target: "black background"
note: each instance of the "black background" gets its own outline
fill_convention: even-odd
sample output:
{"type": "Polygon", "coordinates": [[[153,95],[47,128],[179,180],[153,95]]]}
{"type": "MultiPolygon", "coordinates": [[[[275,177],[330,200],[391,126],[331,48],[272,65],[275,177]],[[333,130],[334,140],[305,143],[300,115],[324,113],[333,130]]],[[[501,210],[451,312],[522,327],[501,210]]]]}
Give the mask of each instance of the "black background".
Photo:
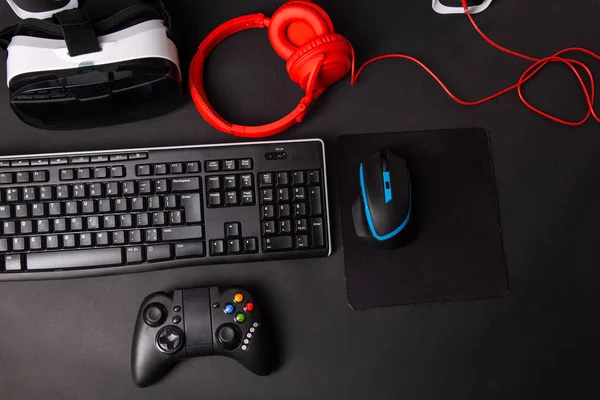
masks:
{"type": "MultiPolygon", "coordinates": [[[[483,126],[490,131],[511,294],[502,299],[396,307],[354,313],[346,303],[339,218],[333,218],[334,252],[330,258],[227,266],[211,266],[93,279],[0,284],[0,399],[133,399],[198,398],[213,399],[354,398],[391,399],[467,399],[598,398],[597,372],[599,324],[598,314],[600,193],[597,188],[600,177],[600,131],[593,121],[577,129],[560,126],[531,113],[513,94],[472,109],[452,103],[429,76],[409,62],[394,60],[371,65],[354,88],[347,79],[326,91],[302,124],[278,136],[282,139],[322,136],[331,148],[335,137],[342,134],[483,126]],[[185,361],[155,386],[142,390],[135,387],[130,377],[129,357],[135,316],[142,299],[152,291],[207,284],[250,284],[260,289],[280,338],[282,367],[266,379],[254,376],[229,359],[214,357],[185,361]]],[[[339,31],[354,44],[359,62],[385,52],[401,51],[424,59],[458,94],[473,100],[514,82],[528,64],[492,49],[478,37],[464,16],[437,16],[428,0],[321,1],[339,31]]],[[[214,52],[207,69],[207,88],[217,110],[238,123],[267,123],[289,112],[301,98],[301,91],[287,77],[283,61],[271,50],[265,30],[255,30],[232,37],[214,52]]],[[[57,133],[35,130],[20,123],[8,108],[6,88],[0,86],[0,153],[13,154],[224,142],[235,140],[207,126],[186,95],[186,106],[159,119],[96,130],[57,133]]],[[[600,4],[595,0],[496,0],[491,8],[476,18],[483,30],[504,45],[534,55],[548,55],[562,47],[578,45],[598,50],[597,20],[600,4]]],[[[225,0],[217,1],[165,0],[182,35],[179,44],[185,65],[203,37],[222,21],[259,10],[270,16],[282,1],[225,0]]],[[[525,90],[535,103],[575,119],[586,111],[574,78],[561,66],[551,66],[525,90]]],[[[0,26],[17,21],[7,5],[0,1],[0,26]]]]}

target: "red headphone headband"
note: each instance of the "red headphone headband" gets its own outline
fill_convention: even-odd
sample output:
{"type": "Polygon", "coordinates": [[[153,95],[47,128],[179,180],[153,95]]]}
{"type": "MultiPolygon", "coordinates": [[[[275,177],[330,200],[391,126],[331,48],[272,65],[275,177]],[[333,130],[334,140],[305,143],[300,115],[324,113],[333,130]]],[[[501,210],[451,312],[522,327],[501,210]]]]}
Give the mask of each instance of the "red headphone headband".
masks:
{"type": "Polygon", "coordinates": [[[316,66],[310,76],[305,95],[297,106],[291,113],[279,120],[272,123],[260,126],[244,126],[232,124],[228,122],[218,114],[210,104],[205,93],[203,81],[204,64],[208,56],[217,45],[225,39],[234,34],[248,29],[269,27],[271,20],[260,13],[239,17],[222,24],[214,30],[204,39],[191,63],[189,74],[189,82],[193,100],[204,119],[217,129],[226,133],[241,137],[257,138],[275,135],[289,128],[302,120],[312,100],[320,95],[323,90],[319,90],[315,92],[314,88],[320,64],[316,66]]]}

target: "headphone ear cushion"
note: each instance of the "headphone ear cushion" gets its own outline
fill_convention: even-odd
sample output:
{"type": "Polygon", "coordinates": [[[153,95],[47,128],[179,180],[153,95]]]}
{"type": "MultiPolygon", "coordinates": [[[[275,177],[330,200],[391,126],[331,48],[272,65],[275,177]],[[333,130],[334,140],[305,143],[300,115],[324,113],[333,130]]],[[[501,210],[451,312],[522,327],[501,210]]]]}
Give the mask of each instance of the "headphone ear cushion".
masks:
{"type": "Polygon", "coordinates": [[[309,77],[318,61],[320,56],[326,56],[318,73],[317,79],[314,88],[316,90],[323,89],[335,83],[343,78],[351,70],[352,54],[352,48],[349,42],[342,35],[336,34],[328,34],[314,39],[301,47],[291,55],[286,64],[287,70],[291,79],[298,84],[305,90],[307,86],[309,77]]]}
{"type": "Polygon", "coordinates": [[[333,24],[330,18],[323,9],[310,2],[299,0],[292,0],[279,8],[273,15],[270,21],[268,34],[271,44],[276,53],[286,61],[300,47],[306,43],[320,36],[334,33],[333,24]]]}

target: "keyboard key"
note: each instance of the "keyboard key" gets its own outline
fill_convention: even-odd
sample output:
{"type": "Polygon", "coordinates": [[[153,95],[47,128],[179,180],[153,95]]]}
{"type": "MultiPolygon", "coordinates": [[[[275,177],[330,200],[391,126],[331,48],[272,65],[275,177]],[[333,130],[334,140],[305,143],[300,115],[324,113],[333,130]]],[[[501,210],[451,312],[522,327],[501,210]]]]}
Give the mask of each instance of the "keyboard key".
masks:
{"type": "Polygon", "coordinates": [[[98,208],[98,212],[102,214],[109,213],[112,211],[112,201],[109,199],[102,199],[97,201],[98,208]]]}
{"type": "Polygon", "coordinates": [[[296,238],[295,248],[298,249],[308,249],[309,247],[309,240],[307,235],[297,235],[296,238]]]}
{"type": "Polygon", "coordinates": [[[39,233],[46,233],[50,232],[50,224],[49,220],[38,220],[36,223],[36,232],[39,233]]]}
{"type": "Polygon", "coordinates": [[[9,202],[15,202],[19,201],[20,196],[19,195],[19,190],[15,188],[8,188],[10,189],[6,189],[6,201],[9,202]]]}
{"type": "Polygon", "coordinates": [[[254,238],[245,238],[244,241],[244,253],[257,253],[258,251],[257,238],[252,237],[254,238]]]}
{"type": "Polygon", "coordinates": [[[11,167],[25,167],[30,165],[30,164],[29,160],[14,160],[16,161],[11,161],[11,167]]]}
{"type": "Polygon", "coordinates": [[[11,184],[13,181],[13,177],[12,173],[0,173],[0,184],[11,184]]]}
{"type": "Polygon", "coordinates": [[[307,214],[307,210],[306,203],[296,203],[293,205],[294,209],[294,215],[295,217],[302,216],[306,216],[307,214]]]}
{"type": "Polygon", "coordinates": [[[288,172],[278,172],[276,175],[276,185],[279,186],[288,186],[290,182],[289,181],[289,176],[288,172]]]}
{"type": "Polygon", "coordinates": [[[112,229],[116,228],[116,217],[113,215],[108,215],[103,217],[103,228],[106,229],[112,229]]]}
{"type": "Polygon", "coordinates": [[[239,239],[229,239],[227,243],[228,254],[238,254],[242,252],[241,243],[239,239]]]}
{"type": "Polygon", "coordinates": [[[254,192],[250,190],[248,191],[242,191],[241,194],[241,201],[240,205],[244,206],[253,205],[254,205],[255,202],[254,197],[254,192]]]}
{"type": "Polygon", "coordinates": [[[95,242],[97,246],[107,246],[109,243],[108,236],[109,236],[108,232],[99,232],[95,234],[95,242]]]}
{"type": "Polygon", "coordinates": [[[147,209],[150,210],[160,210],[161,208],[160,201],[160,197],[156,196],[151,196],[153,197],[148,197],[147,202],[147,209]]]}
{"type": "Polygon", "coordinates": [[[313,218],[310,220],[311,234],[313,243],[313,247],[317,248],[325,246],[325,234],[323,220],[322,218],[313,218]]]}
{"type": "Polygon", "coordinates": [[[70,198],[70,187],[67,185],[61,185],[57,186],[56,195],[57,200],[68,199],[70,198]]]}
{"type": "Polygon", "coordinates": [[[66,157],[58,157],[54,158],[51,158],[50,161],[50,165],[63,165],[68,163],[68,161],[66,157]]]}
{"type": "Polygon", "coordinates": [[[172,179],[171,182],[172,192],[179,192],[200,191],[200,180],[196,177],[192,178],[182,178],[172,179]]]}
{"type": "Polygon", "coordinates": [[[60,252],[31,253],[26,255],[26,264],[28,270],[46,270],[57,269],[80,268],[104,266],[114,266],[123,264],[121,249],[115,248],[99,249],[79,250],[60,252]]]}
{"type": "Polygon", "coordinates": [[[270,173],[263,173],[261,174],[260,175],[260,187],[271,187],[273,184],[273,175],[270,173]]]}
{"type": "Polygon", "coordinates": [[[155,193],[159,194],[163,194],[168,192],[168,184],[166,179],[159,179],[155,181],[155,193]]]}
{"type": "Polygon", "coordinates": [[[287,218],[291,216],[291,209],[289,204],[280,204],[278,207],[278,218],[287,218]]]}
{"type": "Polygon", "coordinates": [[[93,200],[85,200],[81,202],[81,209],[83,214],[91,214],[95,213],[95,204],[93,200]]]}
{"type": "Polygon", "coordinates": [[[90,162],[93,163],[102,163],[109,162],[109,156],[107,155],[99,155],[97,156],[93,156],[90,158],[90,162]]]}
{"type": "Polygon", "coordinates": [[[205,257],[205,247],[204,242],[187,242],[185,243],[179,243],[175,245],[175,254],[176,258],[201,257],[205,257]]]}
{"type": "Polygon", "coordinates": [[[148,153],[143,152],[140,152],[136,153],[132,153],[128,154],[128,159],[131,160],[136,160],[147,159],[148,157],[148,153]]]}
{"type": "Polygon", "coordinates": [[[144,206],[144,199],[140,197],[136,197],[131,199],[131,210],[134,211],[141,211],[145,209],[144,206]]]}
{"type": "Polygon", "coordinates": [[[125,212],[129,210],[127,199],[121,198],[119,198],[114,200],[114,204],[115,212],[121,213],[119,212],[125,212]]]}
{"type": "Polygon", "coordinates": [[[131,264],[142,263],[143,259],[143,250],[141,246],[134,246],[132,247],[128,247],[125,252],[126,256],[126,262],[127,264],[131,264]]]}
{"type": "Polygon", "coordinates": [[[78,204],[80,204],[76,201],[70,201],[65,203],[65,214],[68,215],[75,215],[79,214],[79,209],[78,204]]]}
{"type": "Polygon", "coordinates": [[[13,238],[12,241],[12,250],[15,251],[24,251],[26,247],[25,240],[24,238],[20,237],[16,238],[13,238]]]}
{"type": "MultiPolygon", "coordinates": [[[[196,193],[197,194],[191,194],[181,195],[180,198],[181,206],[185,212],[185,218],[186,222],[190,224],[199,223],[203,221],[202,214],[202,209],[200,197],[200,194],[196,193]]],[[[219,196],[218,202],[217,206],[220,205],[220,193],[212,193],[208,196],[210,201],[212,195],[215,194],[219,196]]],[[[209,202],[209,208],[211,205],[209,202]]]]}
{"type": "Polygon", "coordinates": [[[30,165],[33,166],[48,166],[49,164],[49,160],[47,159],[33,159],[35,160],[31,160],[30,165]]]}
{"type": "Polygon", "coordinates": [[[228,176],[224,176],[223,181],[224,179],[224,188],[227,190],[237,189],[237,176],[233,175],[226,175],[228,176]]]}
{"type": "Polygon", "coordinates": [[[292,232],[292,224],[290,220],[283,220],[279,222],[279,234],[285,235],[286,234],[291,234],[292,232]]]}
{"type": "Polygon", "coordinates": [[[152,183],[149,182],[151,181],[145,180],[143,181],[139,181],[138,183],[140,190],[140,194],[152,194],[152,183]]]}
{"type": "Polygon", "coordinates": [[[22,268],[22,259],[21,255],[15,254],[13,255],[5,255],[4,260],[5,270],[8,272],[20,271],[22,268]]]}
{"type": "Polygon", "coordinates": [[[243,159],[239,160],[239,166],[241,170],[249,170],[253,169],[253,160],[249,158],[245,159],[243,159]]]}
{"type": "Polygon", "coordinates": [[[8,250],[8,243],[7,239],[3,238],[0,238],[0,253],[3,252],[7,252],[8,250]]]}
{"type": "Polygon", "coordinates": [[[42,182],[47,182],[48,180],[48,171],[34,171],[33,174],[33,182],[39,183],[42,182]]]}
{"type": "Polygon", "coordinates": [[[110,168],[110,176],[113,178],[120,178],[125,176],[125,168],[122,166],[114,166],[110,168]]]}
{"type": "Polygon", "coordinates": [[[283,203],[291,201],[290,200],[290,196],[289,189],[287,188],[281,188],[276,190],[277,197],[276,200],[279,203],[283,203]]]}
{"type": "Polygon", "coordinates": [[[0,219],[7,219],[11,217],[11,210],[10,206],[2,206],[4,205],[0,206],[0,219]]]}
{"type": "Polygon", "coordinates": [[[244,189],[253,188],[253,175],[251,174],[242,174],[244,175],[240,175],[240,188],[244,189]]]}
{"type": "Polygon", "coordinates": [[[308,232],[308,223],[306,219],[297,219],[295,222],[295,232],[298,233],[303,233],[308,232]]]}
{"type": "Polygon", "coordinates": [[[32,187],[26,187],[22,188],[22,197],[24,201],[35,201],[36,199],[36,188],[32,187]]]}
{"type": "Polygon", "coordinates": [[[145,233],[146,233],[146,242],[149,243],[158,242],[159,238],[158,237],[158,230],[153,228],[154,229],[147,229],[145,233]]]}
{"type": "Polygon", "coordinates": [[[171,246],[167,244],[163,245],[159,245],[147,246],[146,249],[147,261],[157,261],[168,260],[172,258],[171,246]]]}
{"type": "Polygon", "coordinates": [[[26,221],[21,221],[19,225],[19,230],[21,234],[28,234],[33,233],[33,225],[32,221],[28,220],[24,220],[26,221]]]}
{"type": "Polygon", "coordinates": [[[291,199],[295,202],[304,201],[306,200],[306,189],[303,187],[295,187],[293,190],[293,199],[291,199]]]}
{"type": "Polygon", "coordinates": [[[172,225],[177,225],[182,223],[182,216],[180,211],[173,211],[169,212],[169,223],[172,225]]]}
{"type": "Polygon", "coordinates": [[[70,231],[79,231],[83,230],[83,219],[80,217],[74,217],[69,220],[70,231]]]}
{"type": "Polygon", "coordinates": [[[77,184],[73,186],[73,198],[77,199],[78,198],[87,198],[86,185],[82,184],[77,184]]]}
{"type": "Polygon", "coordinates": [[[94,168],[94,178],[99,179],[103,179],[108,177],[108,169],[105,167],[98,167],[94,168]]]}
{"type": "Polygon", "coordinates": [[[131,214],[124,214],[119,216],[119,224],[120,228],[128,228],[133,227],[133,222],[131,214]]]}
{"type": "Polygon", "coordinates": [[[301,186],[305,184],[305,176],[304,171],[296,171],[292,172],[292,185],[295,186],[301,186]]]}
{"type": "Polygon", "coordinates": [[[79,235],[79,243],[80,247],[91,247],[92,245],[92,235],[89,233],[83,233],[79,235]]]}
{"type": "Polygon", "coordinates": [[[28,209],[27,205],[19,204],[21,205],[15,205],[14,210],[15,208],[15,216],[18,218],[25,218],[29,216],[28,209]]]}
{"type": "Polygon", "coordinates": [[[217,160],[212,160],[210,161],[206,161],[205,164],[205,171],[208,172],[216,172],[220,171],[220,162],[217,160]]]}
{"type": "Polygon", "coordinates": [[[273,203],[273,190],[271,189],[262,189],[260,192],[260,204],[264,204],[273,203]]]}
{"type": "Polygon", "coordinates": [[[54,232],[64,232],[67,230],[66,227],[66,219],[63,218],[53,219],[54,232]]]}
{"type": "Polygon", "coordinates": [[[262,222],[262,232],[263,236],[275,235],[277,232],[276,228],[275,221],[266,221],[262,222]]]}
{"type": "Polygon", "coordinates": [[[312,170],[308,172],[308,180],[309,184],[320,184],[321,182],[321,172],[318,170],[312,170]]]}
{"type": "Polygon", "coordinates": [[[95,198],[102,197],[103,195],[103,184],[101,183],[94,183],[90,184],[90,197],[95,198]]]}
{"type": "Polygon", "coordinates": [[[8,235],[12,235],[16,234],[16,225],[14,221],[7,221],[3,223],[3,233],[5,236],[8,235]]]}
{"type": "Polygon", "coordinates": [[[230,222],[225,224],[225,237],[228,238],[232,238],[237,237],[241,235],[241,224],[238,222],[230,222]]]}
{"type": "Polygon", "coordinates": [[[267,205],[265,206],[261,206],[261,219],[271,219],[275,218],[275,209],[273,205],[267,205]]]}
{"type": "Polygon", "coordinates": [[[89,168],[78,168],[77,171],[77,179],[90,179],[91,177],[91,169],[89,168]]]}
{"type": "Polygon", "coordinates": [[[136,219],[136,226],[139,227],[146,227],[150,226],[149,214],[145,212],[137,214],[136,219]]]}
{"type": "Polygon", "coordinates": [[[166,224],[165,219],[165,213],[163,212],[154,212],[153,214],[152,212],[152,217],[153,225],[156,226],[162,226],[166,224]]]}
{"type": "Polygon", "coordinates": [[[223,170],[226,171],[235,171],[237,168],[237,164],[236,160],[225,160],[223,164],[223,170]]]}
{"type": "Polygon", "coordinates": [[[115,245],[121,245],[126,243],[125,232],[123,231],[114,231],[116,232],[112,232],[112,244],[115,245]]]}
{"type": "Polygon", "coordinates": [[[90,157],[88,156],[77,156],[75,157],[71,157],[70,159],[70,163],[75,164],[89,163],[90,161],[90,157]]]}
{"type": "Polygon", "coordinates": [[[44,204],[40,203],[36,203],[31,205],[32,215],[34,217],[44,217],[45,215],[45,208],[44,204]]]}
{"type": "Polygon", "coordinates": [[[49,200],[53,199],[53,191],[51,186],[43,186],[39,188],[40,200],[49,200]]]}
{"type": "Polygon", "coordinates": [[[135,183],[132,181],[126,181],[122,183],[122,192],[124,196],[131,196],[136,194],[135,191],[135,183]]]}
{"type": "Polygon", "coordinates": [[[128,160],[128,155],[124,154],[118,154],[116,155],[110,155],[110,160],[111,162],[118,161],[124,161],[128,160]]]}
{"type": "Polygon", "coordinates": [[[142,234],[141,230],[132,230],[128,232],[129,238],[129,243],[131,244],[135,244],[142,243],[142,234]]]}
{"type": "Polygon", "coordinates": [[[61,181],[67,181],[74,180],[75,178],[74,170],[72,169],[61,169],[59,175],[61,181]]]}
{"type": "Polygon", "coordinates": [[[292,236],[281,236],[277,237],[263,238],[263,252],[272,252],[279,251],[292,250],[293,246],[292,236]]]}
{"type": "Polygon", "coordinates": [[[202,226],[189,226],[185,227],[171,227],[162,229],[162,235],[163,241],[183,241],[181,240],[203,239],[203,231],[202,226]]]}
{"type": "Polygon", "coordinates": [[[238,199],[237,192],[233,191],[230,191],[225,193],[225,205],[228,206],[236,206],[238,203],[238,199]]]}
{"type": "Polygon", "coordinates": [[[189,173],[199,173],[200,171],[200,164],[197,162],[187,162],[186,165],[186,172],[189,173]]]}
{"type": "Polygon", "coordinates": [[[310,198],[309,203],[311,216],[319,216],[323,214],[321,188],[318,186],[313,186],[309,188],[310,198]]]}
{"type": "Polygon", "coordinates": [[[164,206],[165,209],[173,209],[177,208],[177,199],[175,195],[169,195],[167,196],[163,196],[162,199],[164,206]]]}
{"type": "Polygon", "coordinates": [[[60,216],[61,214],[61,203],[55,202],[50,202],[52,203],[48,203],[48,215],[51,216],[60,216]]]}
{"type": "Polygon", "coordinates": [[[183,172],[183,164],[181,163],[171,163],[170,165],[170,169],[172,174],[182,174],[183,172]]]}
{"type": "Polygon", "coordinates": [[[213,256],[217,256],[224,255],[225,253],[225,245],[224,240],[211,240],[209,245],[210,247],[210,255],[213,256]]]}
{"type": "Polygon", "coordinates": [[[151,166],[149,165],[137,165],[136,168],[136,175],[139,176],[147,176],[151,175],[151,166]]]}
{"type": "Polygon", "coordinates": [[[155,175],[166,175],[167,173],[167,165],[165,164],[158,164],[154,166],[154,171],[155,175]]]}
{"type": "Polygon", "coordinates": [[[107,196],[111,197],[115,197],[120,195],[119,188],[119,184],[116,182],[110,182],[106,184],[106,192],[107,196]]]}
{"type": "Polygon", "coordinates": [[[31,182],[31,176],[29,172],[17,172],[15,175],[17,184],[18,183],[27,183],[31,182]]]}
{"type": "Polygon", "coordinates": [[[87,217],[87,222],[86,220],[88,230],[96,230],[100,229],[100,224],[99,217],[95,216],[89,216],[91,217],[87,217]]]}
{"type": "Polygon", "coordinates": [[[208,200],[207,205],[209,208],[220,207],[222,204],[221,193],[219,192],[212,192],[208,194],[208,200]]]}
{"type": "Polygon", "coordinates": [[[220,176],[208,176],[206,179],[206,186],[208,191],[216,191],[221,190],[221,185],[220,176]]]}
{"type": "Polygon", "coordinates": [[[11,164],[10,161],[6,160],[0,160],[0,167],[4,168],[5,167],[10,167],[11,164]]]}
{"type": "Polygon", "coordinates": [[[60,248],[59,247],[59,241],[58,236],[55,235],[45,236],[45,245],[46,249],[51,250],[60,248]]]}

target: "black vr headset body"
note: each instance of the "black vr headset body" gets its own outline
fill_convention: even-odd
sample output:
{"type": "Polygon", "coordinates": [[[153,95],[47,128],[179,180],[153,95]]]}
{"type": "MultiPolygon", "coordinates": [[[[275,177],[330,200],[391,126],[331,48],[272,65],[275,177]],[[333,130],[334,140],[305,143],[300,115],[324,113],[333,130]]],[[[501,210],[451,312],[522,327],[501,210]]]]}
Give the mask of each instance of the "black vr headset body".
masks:
{"type": "Polygon", "coordinates": [[[170,19],[164,8],[161,0],[151,1],[131,0],[87,2],[74,0],[6,0],[18,16],[26,18],[19,24],[0,31],[0,45],[7,50],[7,83],[9,90],[11,107],[20,119],[31,126],[46,129],[78,129],[117,124],[161,115],[177,107],[181,100],[181,73],[176,45],[170,37],[170,19]]]}

